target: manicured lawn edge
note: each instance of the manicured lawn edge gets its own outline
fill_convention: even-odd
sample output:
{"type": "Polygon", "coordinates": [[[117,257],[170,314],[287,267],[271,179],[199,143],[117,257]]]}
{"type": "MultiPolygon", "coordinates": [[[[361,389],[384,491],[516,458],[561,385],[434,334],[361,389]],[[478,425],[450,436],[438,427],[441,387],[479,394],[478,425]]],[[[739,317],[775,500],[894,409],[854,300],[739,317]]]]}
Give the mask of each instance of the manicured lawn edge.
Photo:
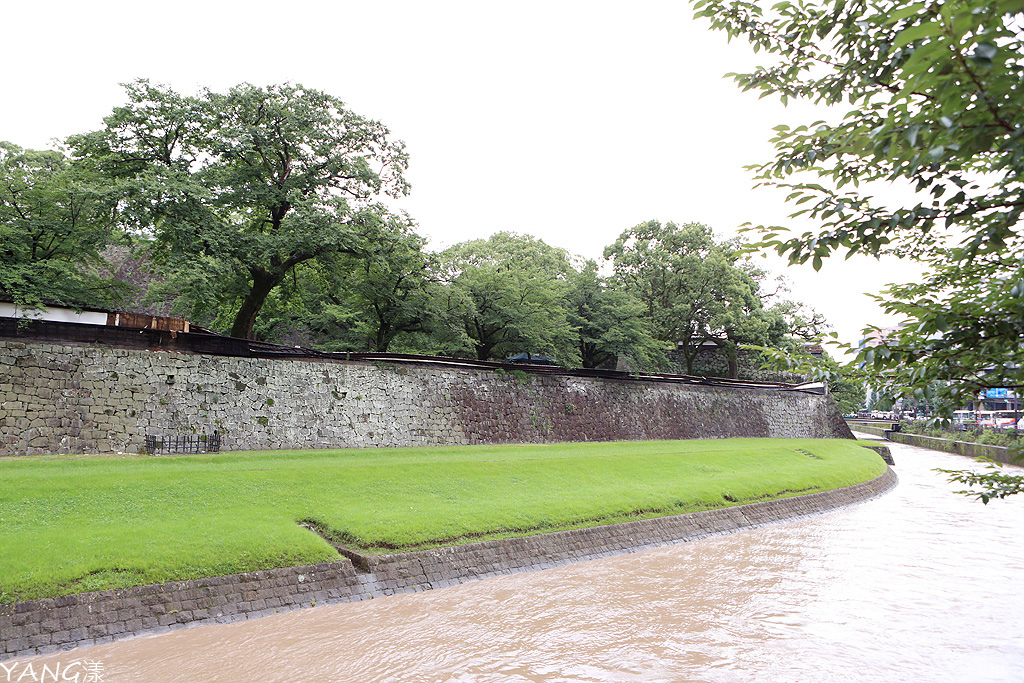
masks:
{"type": "Polygon", "coordinates": [[[104,643],[144,633],[153,633],[206,623],[228,623],[316,605],[354,601],[448,586],[496,575],[544,569],[575,562],[683,542],[825,512],[868,500],[890,491],[899,483],[894,472],[887,467],[884,474],[867,482],[823,492],[750,504],[624,523],[383,556],[357,556],[355,564],[349,560],[65,596],[0,605],[0,660],[104,643]]]}
{"type": "Polygon", "coordinates": [[[271,452],[149,458],[73,457],[31,457],[0,463],[0,603],[282,567],[316,564],[338,560],[338,543],[364,554],[383,554],[673,515],[843,487],[873,478],[886,469],[878,456],[848,440],[731,439],[717,440],[543,444],[449,448],[271,452]]]}

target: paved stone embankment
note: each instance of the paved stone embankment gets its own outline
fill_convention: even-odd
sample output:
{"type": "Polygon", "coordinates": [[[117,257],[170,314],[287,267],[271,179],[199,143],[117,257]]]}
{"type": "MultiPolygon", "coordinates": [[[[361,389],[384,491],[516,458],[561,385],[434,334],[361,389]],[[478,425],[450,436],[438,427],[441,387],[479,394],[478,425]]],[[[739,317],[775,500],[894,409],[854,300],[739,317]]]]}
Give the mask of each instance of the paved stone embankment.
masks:
{"type": "Polygon", "coordinates": [[[0,605],[0,659],[39,654],[107,642],[144,633],[155,633],[197,624],[233,622],[304,607],[366,599],[449,586],[491,576],[551,568],[565,564],[684,542],[824,512],[873,498],[891,490],[897,483],[897,476],[889,469],[878,479],[842,489],[745,505],[612,525],[390,555],[369,557],[349,552],[347,557],[335,562],[97,592],[0,605]]]}
{"type": "Polygon", "coordinates": [[[147,435],[167,437],[220,433],[222,450],[330,448],[385,446],[441,446],[470,444],[743,437],[817,438],[853,438],[830,396],[760,387],[732,388],[664,382],[531,374],[411,363],[407,364],[341,360],[232,357],[136,349],[0,340],[0,455],[67,453],[141,452],[147,435]]]}
{"type": "Polygon", "coordinates": [[[850,426],[853,430],[880,437],[893,442],[975,458],[985,457],[999,463],[1024,466],[1024,462],[1015,459],[1015,453],[1010,448],[962,441],[876,428],[864,425],[854,424],[850,426]]]}

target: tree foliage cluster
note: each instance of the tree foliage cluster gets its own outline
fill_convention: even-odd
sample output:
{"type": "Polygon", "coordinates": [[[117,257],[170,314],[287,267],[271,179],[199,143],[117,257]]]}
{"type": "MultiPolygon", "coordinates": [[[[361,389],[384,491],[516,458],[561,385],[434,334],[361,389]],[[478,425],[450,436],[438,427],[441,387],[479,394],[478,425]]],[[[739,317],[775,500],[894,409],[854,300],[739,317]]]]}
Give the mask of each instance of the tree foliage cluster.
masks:
{"type": "Polygon", "coordinates": [[[294,84],[264,87],[242,84],[222,94],[206,90],[191,96],[142,80],[126,85],[126,104],[113,109],[100,129],[69,137],[61,150],[36,152],[5,143],[0,148],[0,223],[3,266],[0,289],[26,307],[52,300],[77,305],[112,304],[125,288],[102,276],[101,250],[112,241],[131,245],[157,272],[148,297],[172,303],[177,313],[234,336],[297,343],[333,350],[426,352],[489,359],[525,352],[571,366],[598,367],[627,356],[637,368],[664,367],[669,353],[678,350],[688,371],[700,349],[718,349],[728,357],[734,377],[740,344],[783,346],[820,334],[822,318],[767,291],[767,276],[748,262],[738,241],[718,242],[707,225],[650,222],[628,229],[605,250],[606,268],[530,236],[503,232],[431,253],[410,217],[389,211],[385,198],[406,194],[407,152],[382,124],[353,113],[338,98],[294,84]]]}
{"type": "Polygon", "coordinates": [[[8,293],[16,303],[28,308],[37,307],[46,301],[77,305],[99,305],[113,303],[124,290],[115,282],[101,276],[97,267],[100,263],[99,252],[108,241],[116,238],[116,201],[107,187],[98,179],[71,162],[61,151],[40,151],[26,150],[8,142],[0,142],[0,290],[8,293]]]}
{"type": "MultiPolygon", "coordinates": [[[[917,259],[928,266],[928,274],[917,282],[891,285],[878,299],[884,309],[905,319],[903,326],[876,346],[861,346],[849,370],[861,369],[889,402],[904,397],[931,404],[947,415],[991,387],[1024,391],[1024,241],[1021,234],[1024,186],[1024,3],[1014,0],[819,0],[765,4],[743,0],[696,0],[697,15],[732,37],[741,37],[771,58],[751,73],[732,74],[743,89],[829,105],[845,113],[840,121],[776,127],[774,159],[753,168],[759,183],[785,189],[798,218],[816,227],[801,233],[783,226],[756,226],[762,244],[798,263],[810,262],[817,269],[829,255],[864,253],[917,259]],[[902,189],[903,200],[881,200],[873,195],[881,184],[902,189]]],[[[1013,489],[993,478],[991,498],[1013,489]]],[[[986,479],[965,478],[984,486],[986,479]]]]}

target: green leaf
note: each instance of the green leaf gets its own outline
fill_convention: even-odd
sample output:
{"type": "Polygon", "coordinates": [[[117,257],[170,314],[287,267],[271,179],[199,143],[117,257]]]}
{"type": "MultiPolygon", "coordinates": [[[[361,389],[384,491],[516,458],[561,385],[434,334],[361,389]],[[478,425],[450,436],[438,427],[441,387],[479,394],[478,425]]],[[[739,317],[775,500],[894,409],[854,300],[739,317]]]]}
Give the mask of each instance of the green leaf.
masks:
{"type": "Polygon", "coordinates": [[[908,143],[912,146],[916,145],[917,136],[921,126],[917,124],[906,127],[904,132],[904,136],[908,143]]]}
{"type": "Polygon", "coordinates": [[[915,41],[942,34],[942,29],[941,25],[933,21],[929,21],[919,25],[908,28],[899,32],[893,42],[894,48],[899,48],[907,45],[915,41]]]}
{"type": "Polygon", "coordinates": [[[925,7],[925,3],[921,2],[911,4],[908,6],[884,15],[887,23],[891,24],[918,14],[925,7]]]}
{"type": "MultiPolygon", "coordinates": [[[[902,0],[850,3],[842,13],[838,0],[824,0],[788,9],[784,27],[772,26],[761,19],[752,0],[723,1],[718,17],[770,52],[773,62],[760,72],[762,91],[818,102],[850,102],[840,121],[815,133],[776,136],[774,160],[759,167],[758,185],[785,188],[797,219],[815,221],[820,244],[808,248],[809,235],[778,246],[791,263],[811,262],[816,269],[841,246],[846,256],[856,253],[897,256],[923,263],[927,271],[917,281],[889,287],[878,300],[884,312],[905,320],[895,337],[877,348],[860,350],[858,358],[880,393],[896,398],[922,388],[925,399],[934,386],[934,403],[948,413],[977,399],[979,377],[989,386],[1024,387],[1024,285],[1020,284],[1024,254],[1024,211],[1020,182],[1024,175],[1024,133],[1019,110],[1024,98],[1024,37],[1021,0],[902,0]],[[876,199],[866,192],[880,181],[908,189],[920,198],[900,193],[876,199]],[[786,181],[787,167],[817,176],[820,189],[803,180],[795,185],[786,181]],[[789,35],[821,35],[827,32],[829,40],[795,45],[789,35]],[[819,161],[809,161],[812,147],[819,161]]],[[[854,287],[872,288],[874,283],[850,283],[854,287]]]]}

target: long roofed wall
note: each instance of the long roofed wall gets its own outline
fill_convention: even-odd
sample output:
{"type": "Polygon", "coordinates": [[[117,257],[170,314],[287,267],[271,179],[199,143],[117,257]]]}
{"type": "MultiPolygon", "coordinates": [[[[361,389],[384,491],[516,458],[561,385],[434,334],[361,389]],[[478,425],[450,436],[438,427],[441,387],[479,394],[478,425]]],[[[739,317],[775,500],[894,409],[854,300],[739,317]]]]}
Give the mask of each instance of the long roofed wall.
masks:
{"type": "Polygon", "coordinates": [[[853,438],[829,396],[767,388],[730,388],[665,382],[548,375],[414,363],[235,357],[86,345],[0,340],[0,455],[142,451],[146,435],[165,436],[220,433],[223,450],[389,446],[424,446],[523,442],[743,437],[853,438]]]}

